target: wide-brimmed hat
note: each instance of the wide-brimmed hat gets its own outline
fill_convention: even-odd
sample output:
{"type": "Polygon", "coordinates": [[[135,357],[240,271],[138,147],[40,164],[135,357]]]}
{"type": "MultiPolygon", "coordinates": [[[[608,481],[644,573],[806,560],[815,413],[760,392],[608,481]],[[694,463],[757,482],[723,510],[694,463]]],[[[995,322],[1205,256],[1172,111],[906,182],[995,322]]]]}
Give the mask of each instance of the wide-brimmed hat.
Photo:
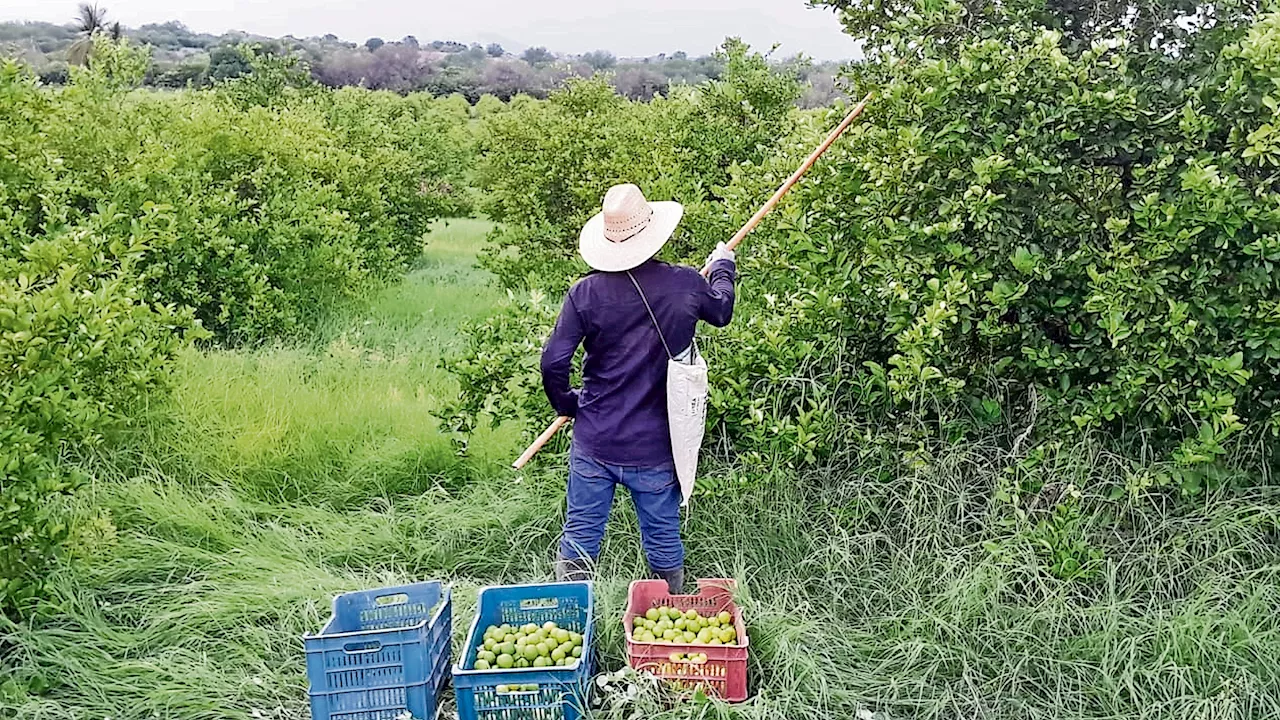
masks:
{"type": "Polygon", "coordinates": [[[604,196],[603,211],[589,220],[580,234],[579,251],[586,263],[597,271],[619,272],[635,268],[654,256],[670,238],[683,214],[683,206],[675,201],[648,202],[638,187],[632,183],[612,186],[604,196]]]}

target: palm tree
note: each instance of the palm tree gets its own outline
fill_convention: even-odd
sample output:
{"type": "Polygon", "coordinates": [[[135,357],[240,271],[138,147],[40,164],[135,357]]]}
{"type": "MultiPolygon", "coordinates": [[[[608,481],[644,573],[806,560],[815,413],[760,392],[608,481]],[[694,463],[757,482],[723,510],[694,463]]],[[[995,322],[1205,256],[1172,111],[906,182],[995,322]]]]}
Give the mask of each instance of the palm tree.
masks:
{"type": "Polygon", "coordinates": [[[86,3],[79,4],[77,17],[74,23],[75,28],[79,37],[68,49],[68,63],[74,65],[86,65],[93,50],[94,36],[100,32],[109,32],[113,39],[118,39],[122,31],[118,22],[108,27],[106,18],[107,10],[95,4],[86,3]]]}

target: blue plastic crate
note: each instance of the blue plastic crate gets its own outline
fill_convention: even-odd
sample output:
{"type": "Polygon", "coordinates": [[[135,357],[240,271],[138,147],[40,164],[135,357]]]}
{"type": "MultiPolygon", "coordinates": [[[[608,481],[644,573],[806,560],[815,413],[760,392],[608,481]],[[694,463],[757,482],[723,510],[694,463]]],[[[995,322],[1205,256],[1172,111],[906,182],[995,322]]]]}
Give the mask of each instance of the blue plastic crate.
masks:
{"type": "Polygon", "coordinates": [[[312,720],[395,720],[407,713],[417,720],[429,720],[435,716],[439,691],[449,674],[451,631],[451,592],[435,581],[349,593],[334,597],[332,618],[318,635],[304,635],[312,720]]]}
{"type": "Polygon", "coordinates": [[[590,582],[572,582],[528,585],[488,587],[479,592],[477,614],[470,627],[461,657],[452,670],[459,720],[575,720],[584,716],[594,664],[593,623],[593,590],[590,582]],[[463,669],[474,664],[476,648],[482,641],[484,631],[489,625],[543,623],[548,621],[583,635],[583,657],[576,667],[474,670],[463,669]],[[515,686],[538,685],[537,690],[497,693],[500,685],[515,686]]]}

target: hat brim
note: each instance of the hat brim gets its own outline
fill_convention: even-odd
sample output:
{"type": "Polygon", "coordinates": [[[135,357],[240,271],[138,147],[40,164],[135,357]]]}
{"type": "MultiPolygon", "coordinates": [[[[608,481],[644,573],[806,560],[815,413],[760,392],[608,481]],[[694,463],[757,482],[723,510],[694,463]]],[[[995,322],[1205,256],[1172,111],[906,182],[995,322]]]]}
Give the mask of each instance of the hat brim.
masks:
{"type": "Polygon", "coordinates": [[[648,226],[642,231],[622,242],[612,242],[605,237],[603,212],[598,214],[585,223],[580,235],[579,246],[580,254],[589,266],[597,270],[608,272],[620,272],[637,267],[656,255],[673,234],[683,215],[683,207],[680,203],[671,201],[649,202],[653,215],[648,226]]]}

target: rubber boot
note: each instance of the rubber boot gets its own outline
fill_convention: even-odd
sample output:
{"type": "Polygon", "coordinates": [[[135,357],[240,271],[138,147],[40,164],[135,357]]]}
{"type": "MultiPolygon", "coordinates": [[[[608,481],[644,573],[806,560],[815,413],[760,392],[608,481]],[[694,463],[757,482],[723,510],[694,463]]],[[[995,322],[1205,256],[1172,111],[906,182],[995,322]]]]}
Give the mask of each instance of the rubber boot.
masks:
{"type": "Polygon", "coordinates": [[[575,582],[590,581],[594,579],[594,573],[595,561],[590,558],[567,558],[558,553],[555,562],[555,576],[557,582],[575,582]]]}
{"type": "Polygon", "coordinates": [[[651,569],[652,573],[658,578],[667,581],[670,595],[684,595],[684,570],[682,566],[671,570],[660,571],[651,569]]]}

